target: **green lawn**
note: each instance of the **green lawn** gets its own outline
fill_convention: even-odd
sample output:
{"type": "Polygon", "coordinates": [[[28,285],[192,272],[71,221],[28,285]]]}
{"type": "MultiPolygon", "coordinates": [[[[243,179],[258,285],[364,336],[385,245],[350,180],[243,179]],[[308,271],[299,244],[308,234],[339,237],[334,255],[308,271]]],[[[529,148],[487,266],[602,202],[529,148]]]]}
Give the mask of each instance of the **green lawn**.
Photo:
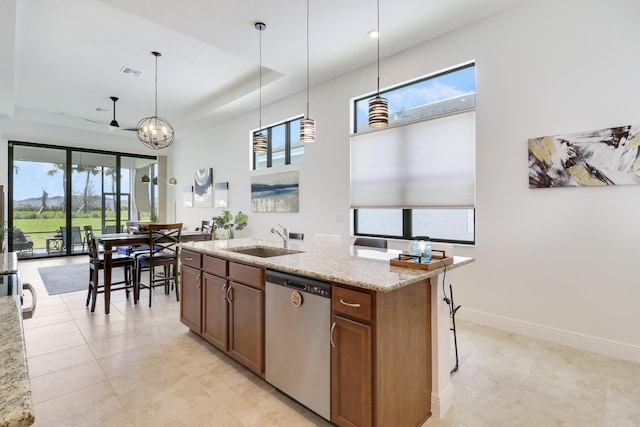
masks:
{"type": "MultiPolygon", "coordinates": [[[[48,209],[40,213],[35,209],[31,207],[17,208],[14,212],[13,226],[22,230],[26,237],[32,238],[34,244],[33,249],[42,249],[46,248],[46,238],[52,236],[60,235],[60,227],[65,225],[65,214],[60,210],[48,209]]],[[[86,213],[73,213],[72,225],[80,227],[82,236],[84,237],[83,225],[88,224],[92,225],[95,233],[99,234],[103,232],[102,227],[102,216],[105,215],[107,225],[115,225],[115,219],[116,213],[112,211],[103,212],[97,209],[93,209],[86,213]]],[[[143,218],[140,220],[149,220],[149,218],[143,218]]],[[[122,215],[129,215],[126,211],[122,215]]]]}

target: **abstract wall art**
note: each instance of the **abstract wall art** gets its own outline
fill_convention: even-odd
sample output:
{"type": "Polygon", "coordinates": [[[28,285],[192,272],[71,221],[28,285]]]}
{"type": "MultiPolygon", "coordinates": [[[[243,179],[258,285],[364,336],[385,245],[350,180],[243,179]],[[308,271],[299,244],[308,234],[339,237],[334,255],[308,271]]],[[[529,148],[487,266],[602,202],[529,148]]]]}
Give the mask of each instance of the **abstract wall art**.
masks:
{"type": "Polygon", "coordinates": [[[251,177],[251,192],[252,212],[299,212],[299,171],[287,172],[256,176],[251,177]]]}
{"type": "Polygon", "coordinates": [[[219,183],[215,183],[215,208],[228,208],[228,190],[229,186],[228,182],[223,182],[219,183]]]}
{"type": "Polygon", "coordinates": [[[183,187],[183,207],[188,208],[192,208],[193,206],[193,186],[189,185],[183,187]]]}
{"type": "Polygon", "coordinates": [[[212,168],[207,168],[203,169],[198,169],[195,173],[194,198],[196,207],[213,207],[213,172],[212,168]]]}
{"type": "Polygon", "coordinates": [[[529,188],[537,188],[618,185],[640,184],[640,126],[635,124],[592,131],[528,139],[529,188]]]}

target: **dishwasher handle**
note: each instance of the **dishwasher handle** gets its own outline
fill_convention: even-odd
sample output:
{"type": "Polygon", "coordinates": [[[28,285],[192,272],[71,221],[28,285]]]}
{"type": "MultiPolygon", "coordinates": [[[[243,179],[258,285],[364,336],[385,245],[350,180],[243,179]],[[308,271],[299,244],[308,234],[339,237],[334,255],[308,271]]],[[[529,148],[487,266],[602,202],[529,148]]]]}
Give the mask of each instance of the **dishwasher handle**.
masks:
{"type": "Polygon", "coordinates": [[[291,280],[286,280],[285,282],[285,286],[304,291],[307,287],[307,285],[303,283],[291,280]]]}

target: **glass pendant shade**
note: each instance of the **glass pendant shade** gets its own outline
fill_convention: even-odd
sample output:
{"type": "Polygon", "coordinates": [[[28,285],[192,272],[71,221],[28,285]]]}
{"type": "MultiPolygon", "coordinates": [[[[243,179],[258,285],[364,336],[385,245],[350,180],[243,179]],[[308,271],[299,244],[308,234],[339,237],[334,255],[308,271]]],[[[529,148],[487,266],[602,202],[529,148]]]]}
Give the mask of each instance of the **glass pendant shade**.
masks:
{"type": "Polygon", "coordinates": [[[379,94],[373,98],[369,100],[369,126],[372,128],[386,128],[388,125],[388,102],[386,98],[382,98],[379,94]]]}
{"type": "Polygon", "coordinates": [[[137,126],[137,137],[146,147],[153,149],[162,149],[168,147],[173,144],[175,137],[174,129],[168,121],[158,116],[152,116],[140,120],[137,126]]]}
{"type": "Polygon", "coordinates": [[[315,120],[307,117],[300,122],[300,138],[301,142],[306,143],[315,143],[315,120]]]}
{"type": "Polygon", "coordinates": [[[253,136],[253,151],[256,153],[267,153],[268,147],[267,139],[265,135],[261,132],[253,136]]]}

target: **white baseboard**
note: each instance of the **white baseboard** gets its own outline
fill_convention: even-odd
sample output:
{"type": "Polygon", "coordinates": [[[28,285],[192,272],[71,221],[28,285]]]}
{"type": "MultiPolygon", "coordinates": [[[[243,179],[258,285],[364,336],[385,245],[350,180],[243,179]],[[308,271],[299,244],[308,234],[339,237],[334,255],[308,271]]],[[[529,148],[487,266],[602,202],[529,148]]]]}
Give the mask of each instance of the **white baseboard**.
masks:
{"type": "Polygon", "coordinates": [[[471,309],[467,309],[463,307],[457,314],[458,318],[480,324],[515,333],[572,347],[630,361],[640,363],[640,347],[629,344],[608,340],[549,327],[491,314],[471,309]]]}
{"type": "Polygon", "coordinates": [[[449,409],[453,406],[454,400],[454,389],[453,384],[449,383],[444,390],[442,390],[440,395],[434,394],[432,392],[431,399],[431,407],[432,417],[435,419],[439,419],[443,418],[449,409]]]}

